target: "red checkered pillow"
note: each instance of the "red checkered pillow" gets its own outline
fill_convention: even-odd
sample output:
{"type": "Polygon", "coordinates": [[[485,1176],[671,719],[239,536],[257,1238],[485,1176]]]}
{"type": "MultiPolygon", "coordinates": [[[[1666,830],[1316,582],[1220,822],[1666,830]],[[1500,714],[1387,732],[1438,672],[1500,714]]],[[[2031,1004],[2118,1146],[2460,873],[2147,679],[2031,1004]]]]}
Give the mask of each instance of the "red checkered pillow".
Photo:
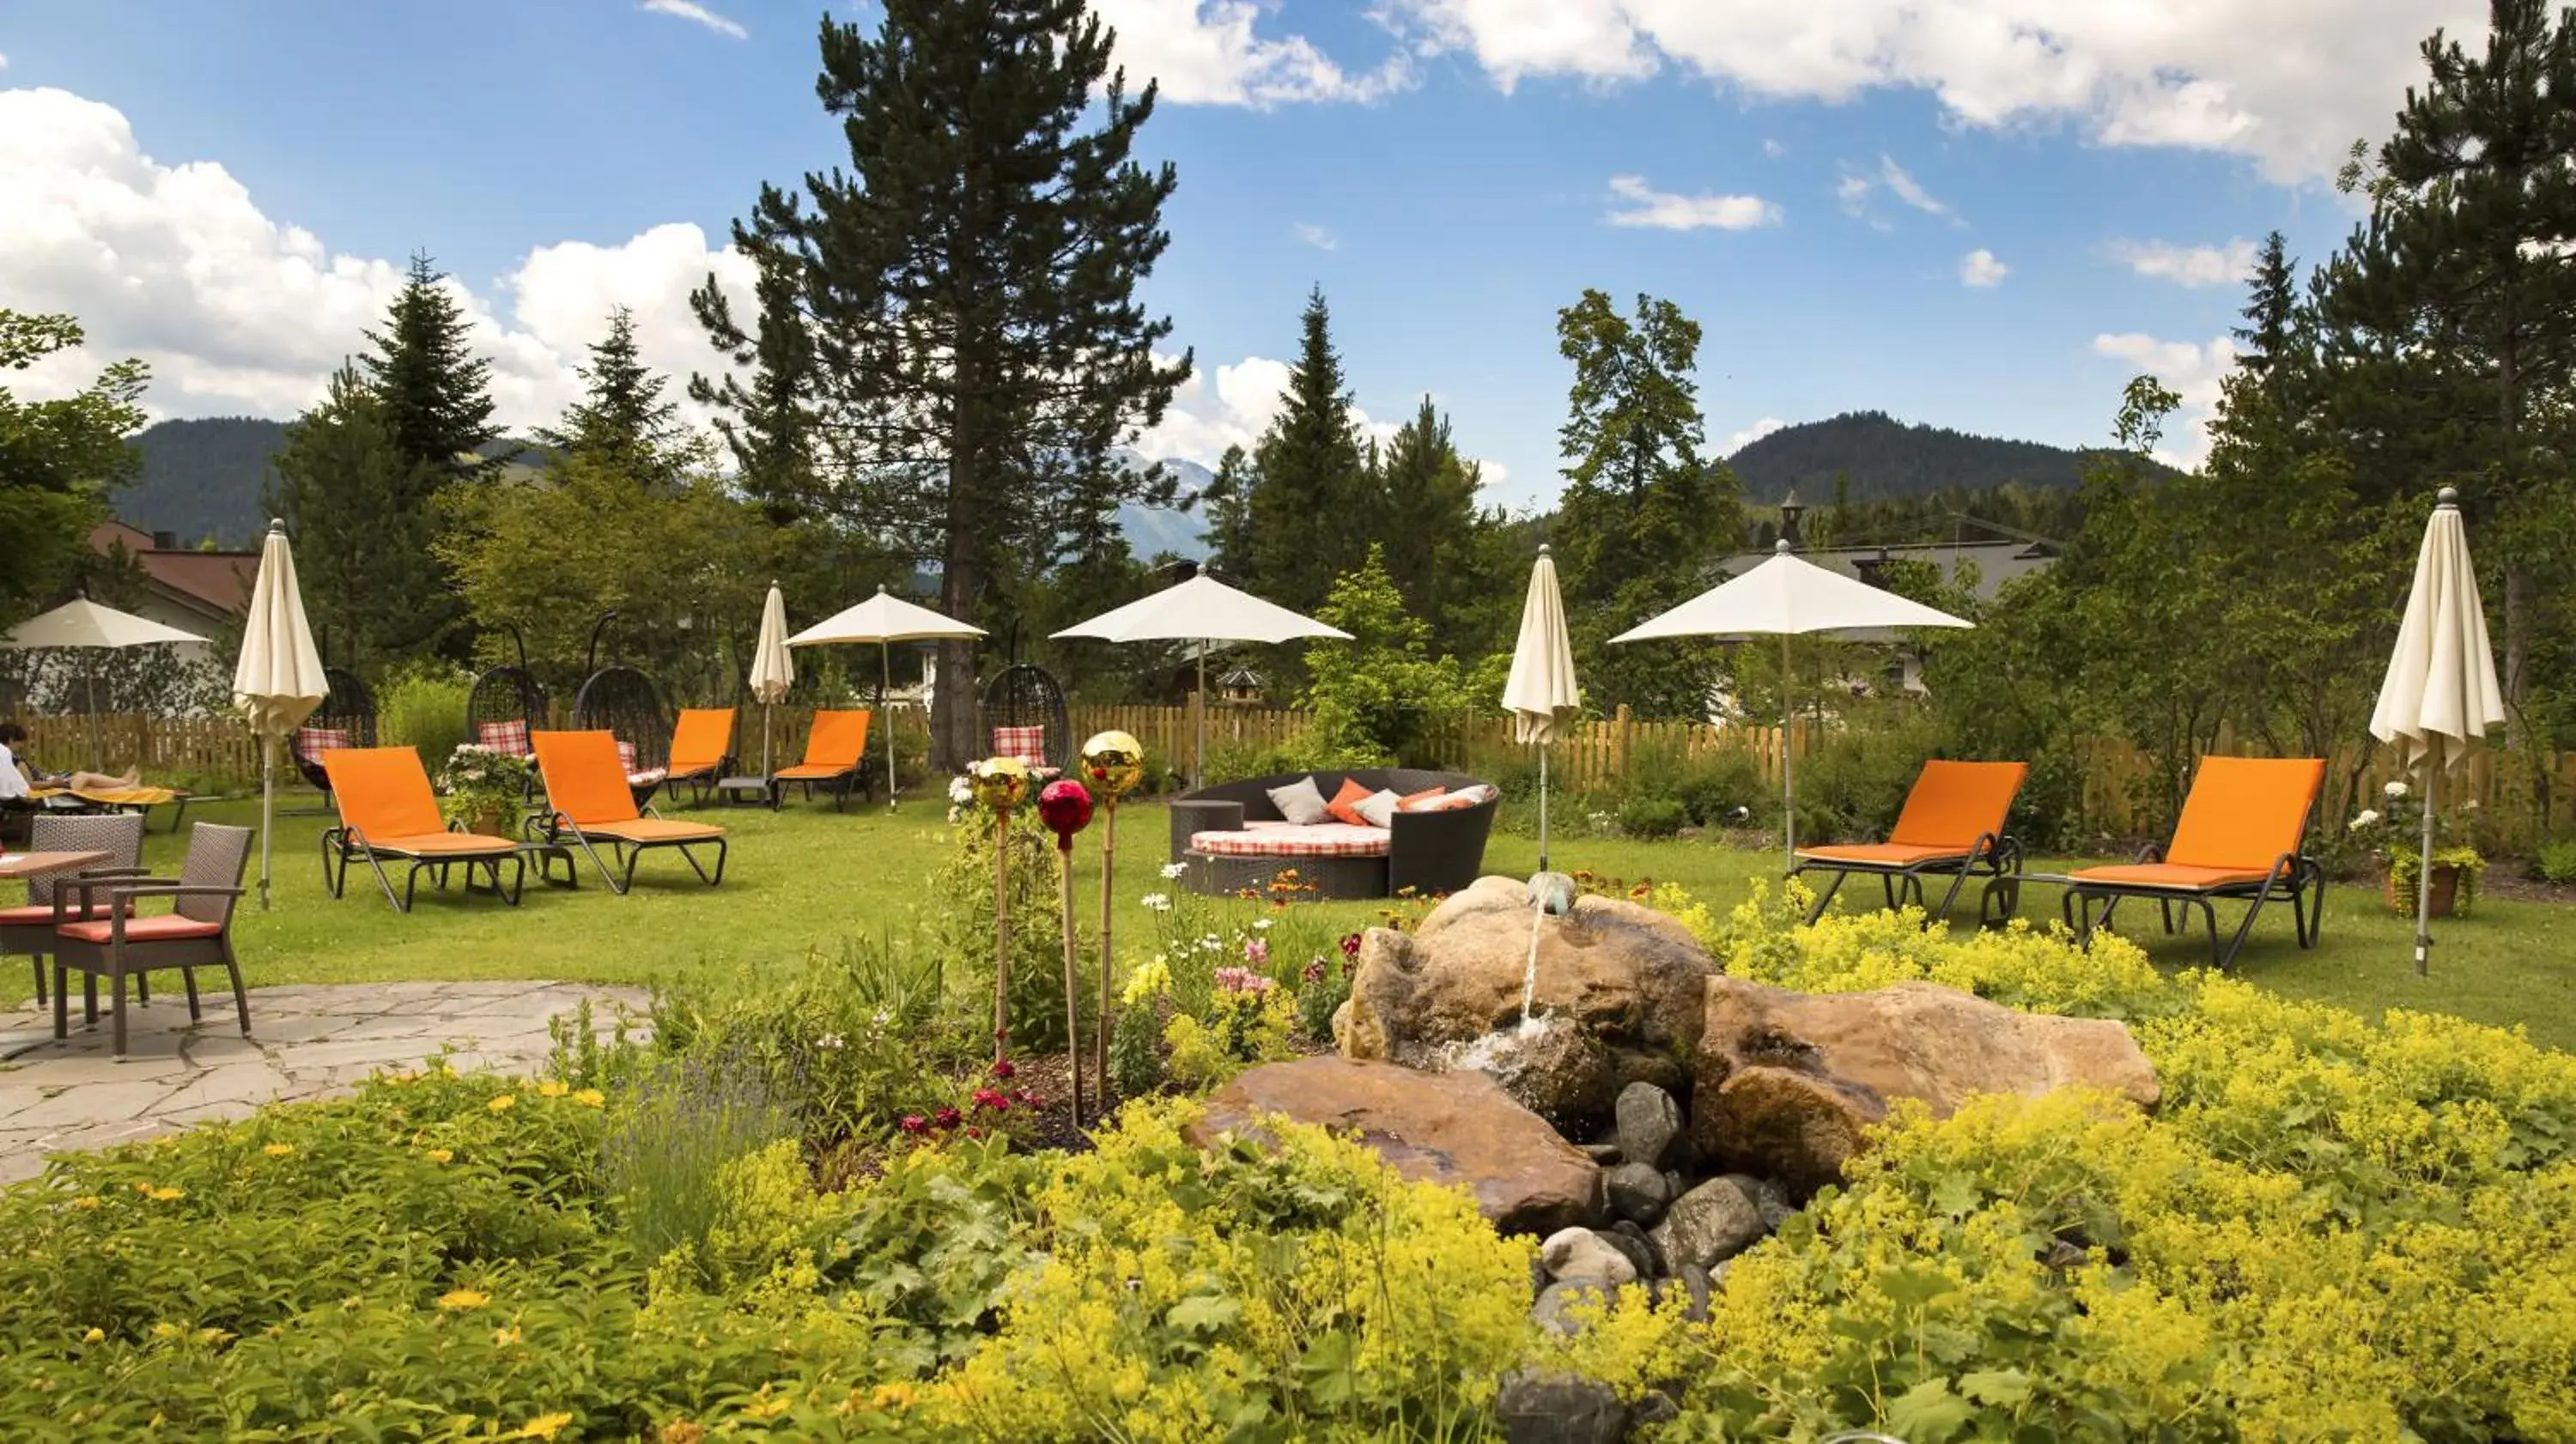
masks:
{"type": "Polygon", "coordinates": [[[621,767],[626,772],[631,775],[637,772],[639,755],[637,744],[621,740],[615,743],[621,767]]]}
{"type": "Polygon", "coordinates": [[[479,722],[476,727],[478,744],[488,748],[521,756],[531,755],[528,723],[523,720],[479,722]]]}
{"type": "Polygon", "coordinates": [[[351,729],[307,726],[297,728],[293,741],[295,754],[304,761],[319,766],[322,752],[337,749],[344,749],[354,745],[351,729]]]}
{"type": "Polygon", "coordinates": [[[992,729],[994,755],[1013,758],[1032,768],[1043,767],[1048,763],[1044,753],[1044,726],[998,727],[992,729]]]}

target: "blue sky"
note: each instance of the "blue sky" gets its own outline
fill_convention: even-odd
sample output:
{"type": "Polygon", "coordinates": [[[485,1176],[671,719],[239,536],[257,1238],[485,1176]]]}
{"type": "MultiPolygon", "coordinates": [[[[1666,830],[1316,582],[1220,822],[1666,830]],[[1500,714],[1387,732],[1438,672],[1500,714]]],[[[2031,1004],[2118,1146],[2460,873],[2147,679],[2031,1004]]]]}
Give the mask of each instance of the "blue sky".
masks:
{"type": "MultiPolygon", "coordinates": [[[[2385,130],[2427,32],[2483,14],[2454,0],[2279,0],[2257,7],[2180,3],[2107,17],[2071,0],[1815,0],[1791,10],[1753,0],[1094,0],[1121,32],[1121,57],[1166,85],[1145,148],[1179,167],[1170,250],[1148,293],[1200,360],[1200,379],[1147,451],[1206,459],[1265,420],[1308,286],[1324,286],[1361,412],[1382,427],[1433,394],[1513,505],[1553,495],[1567,379],[1553,317],[1586,286],[1672,298],[1705,327],[1700,383],[1712,441],[1850,409],[2071,445],[2102,440],[2123,382],[2152,368],[2203,408],[2223,371],[2245,249],[2275,227],[2310,261],[2331,251],[2353,219],[2326,179],[2344,144],[2385,130]]],[[[281,0],[9,0],[0,25],[0,306],[81,313],[99,350],[151,359],[162,414],[294,413],[376,310],[409,251],[434,252],[483,317],[506,417],[522,425],[549,416],[607,304],[634,305],[654,359],[677,370],[710,364],[680,300],[759,185],[840,158],[813,93],[815,9],[765,0],[464,0],[410,7],[281,0]]]]}

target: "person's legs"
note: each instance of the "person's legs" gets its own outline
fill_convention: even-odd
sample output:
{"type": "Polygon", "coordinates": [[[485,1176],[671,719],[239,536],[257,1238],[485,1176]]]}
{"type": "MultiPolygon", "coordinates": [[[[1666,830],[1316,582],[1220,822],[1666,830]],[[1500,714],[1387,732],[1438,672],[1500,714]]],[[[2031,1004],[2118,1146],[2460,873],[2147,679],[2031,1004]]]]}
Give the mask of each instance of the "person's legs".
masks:
{"type": "Polygon", "coordinates": [[[139,784],[139,765],[120,777],[85,771],[73,772],[63,784],[74,793],[89,792],[120,791],[130,789],[139,784]]]}

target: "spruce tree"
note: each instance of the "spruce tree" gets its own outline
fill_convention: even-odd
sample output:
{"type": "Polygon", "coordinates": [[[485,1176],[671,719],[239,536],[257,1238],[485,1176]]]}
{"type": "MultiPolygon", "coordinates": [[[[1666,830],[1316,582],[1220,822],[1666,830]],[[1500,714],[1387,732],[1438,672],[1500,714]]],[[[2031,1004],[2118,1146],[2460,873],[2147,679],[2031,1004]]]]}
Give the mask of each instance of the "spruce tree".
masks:
{"type": "Polygon", "coordinates": [[[1560,351],[1574,366],[1569,419],[1560,432],[1561,451],[1571,460],[1554,530],[1561,581],[1590,705],[1602,711],[1624,702],[1643,716],[1702,717],[1722,677],[1722,659],[1715,646],[1687,641],[1607,646],[1607,639],[1693,595],[1714,581],[1712,566],[1732,551],[1741,533],[1739,487],[1727,466],[1701,457],[1704,430],[1693,373],[1702,330],[1672,303],[1640,295],[1633,316],[1619,314],[1607,294],[1588,288],[1578,303],[1559,312],[1560,351]]]}
{"type": "Polygon", "coordinates": [[[676,403],[661,399],[668,380],[644,366],[636,343],[632,311],[620,305],[611,311],[607,335],[590,347],[590,364],[579,371],[586,383],[584,397],[567,409],[559,427],[538,431],[540,442],[558,452],[583,454],[603,464],[623,468],[641,480],[666,485],[677,485],[682,435],[676,403]]]}
{"type": "Polygon", "coordinates": [[[440,482],[476,474],[484,464],[480,451],[502,435],[494,424],[488,360],[473,354],[465,314],[453,295],[441,286],[444,277],[427,254],[414,254],[406,283],[389,308],[384,329],[365,333],[375,350],[361,359],[368,382],[383,399],[396,446],[405,457],[427,465],[440,482]]]}
{"type": "Polygon", "coordinates": [[[1250,494],[1255,478],[1248,456],[1239,445],[1229,445],[1220,457],[1209,484],[1201,494],[1210,565],[1245,582],[1254,579],[1253,547],[1250,512],[1250,494]]]}
{"type": "Polygon", "coordinates": [[[304,596],[328,659],[344,665],[373,667],[420,653],[448,614],[422,615],[423,597],[445,599],[445,576],[431,555],[432,517],[418,502],[434,485],[433,468],[402,453],[391,406],[346,364],[330,380],[325,399],[290,425],[274,462],[276,481],[269,494],[270,509],[288,522],[304,596]]]}
{"type": "Polygon", "coordinates": [[[1482,547],[1480,532],[1495,523],[1478,509],[1479,471],[1456,451],[1449,422],[1426,395],[1414,418],[1396,432],[1371,467],[1378,535],[1384,538],[1386,566],[1416,614],[1436,628],[1445,645],[1464,657],[1479,655],[1487,638],[1462,632],[1460,624],[1474,593],[1494,583],[1476,570],[1482,547]]]}
{"type": "Polygon", "coordinates": [[[773,526],[784,526],[816,516],[829,507],[818,465],[814,343],[797,305],[802,281],[792,254],[775,246],[758,251],[755,290],[757,313],[747,332],[734,322],[728,299],[712,277],[690,297],[694,312],[737,371],[717,378],[693,375],[687,388],[692,399],[715,410],[714,424],[730,458],[738,483],[773,526]]]}
{"type": "MultiPolygon", "coordinates": [[[[791,282],[764,289],[758,333],[736,325],[721,295],[701,290],[701,312],[720,347],[775,328],[800,330],[812,354],[810,391],[827,457],[816,503],[887,550],[939,568],[942,611],[975,622],[1066,547],[1107,502],[1169,503],[1170,478],[1124,467],[1112,451],[1157,420],[1191,363],[1154,354],[1172,328],[1139,305],[1135,291],[1169,243],[1160,215],[1177,177],[1134,160],[1135,138],[1154,110],[1155,88],[1131,95],[1111,64],[1113,37],[1077,0],[887,0],[874,33],[827,16],[821,25],[819,97],[849,146],[850,169],[806,174],[801,196],[768,185],[734,239],[759,265],[791,282]]],[[[972,648],[943,643],[932,724],[935,759],[953,766],[987,750],[973,723],[972,648]]]]}
{"type": "Polygon", "coordinates": [[[1284,407],[1256,447],[1249,508],[1251,567],[1247,582],[1277,604],[1310,614],[1326,600],[1342,567],[1349,561],[1350,538],[1382,535],[1366,486],[1362,449],[1349,415],[1351,400],[1341,362],[1331,342],[1329,306],[1317,287],[1301,313],[1301,352],[1291,371],[1284,407]]]}
{"type": "Polygon", "coordinates": [[[2233,330],[2239,364],[2257,376],[2267,375],[2281,358],[2293,349],[2302,316],[2294,261],[2287,255],[2285,237],[2277,230],[2267,235],[2249,282],[2249,298],[2242,314],[2246,324],[2233,330]]]}

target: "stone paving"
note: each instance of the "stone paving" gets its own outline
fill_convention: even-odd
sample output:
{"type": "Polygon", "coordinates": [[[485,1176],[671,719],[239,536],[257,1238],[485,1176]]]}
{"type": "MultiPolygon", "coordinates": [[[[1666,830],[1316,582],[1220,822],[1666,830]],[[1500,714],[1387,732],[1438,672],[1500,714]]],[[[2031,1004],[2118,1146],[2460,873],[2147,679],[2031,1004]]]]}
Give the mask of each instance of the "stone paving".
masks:
{"type": "Polygon", "coordinates": [[[441,1051],[455,1068],[527,1073],[543,1063],[552,1048],[548,1021],[590,999],[603,1036],[614,1025],[621,1004],[640,1018],[647,1001],[642,990],[551,982],[462,982],[270,987],[249,992],[253,1034],[243,1038],[218,970],[215,988],[203,995],[204,1021],[191,1025],[182,993],[174,986],[147,1007],[129,1001],[130,1055],[115,1062],[104,1015],[96,1031],[82,1032],[75,996],[72,1037],[59,1043],[52,1038],[50,1009],[0,1013],[0,1184],[36,1175],[48,1153],[104,1146],[174,1132],[200,1121],[239,1117],[263,1104],[341,1094],[378,1069],[415,1067],[441,1051]]]}

